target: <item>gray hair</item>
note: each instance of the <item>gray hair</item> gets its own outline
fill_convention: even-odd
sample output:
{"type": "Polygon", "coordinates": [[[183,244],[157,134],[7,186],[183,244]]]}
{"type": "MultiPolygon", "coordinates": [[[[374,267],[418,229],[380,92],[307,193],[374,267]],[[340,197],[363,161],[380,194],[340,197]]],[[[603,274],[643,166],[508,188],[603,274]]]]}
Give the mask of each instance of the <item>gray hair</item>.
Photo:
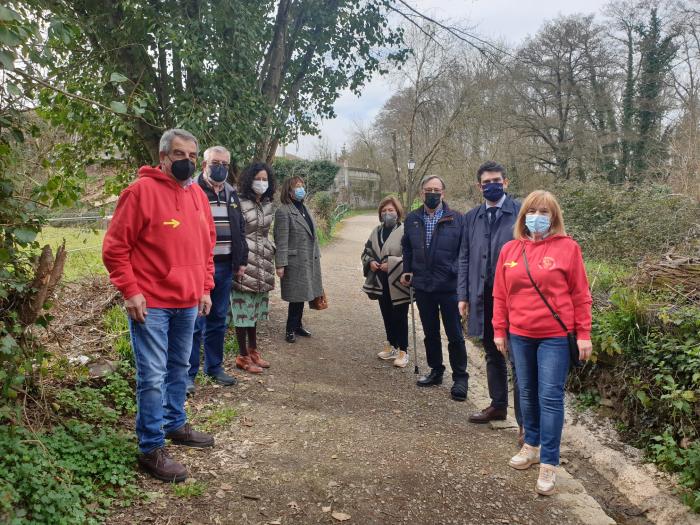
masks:
{"type": "Polygon", "coordinates": [[[174,128],[165,131],[161,137],[159,145],[159,153],[163,153],[170,154],[172,150],[172,142],[175,137],[179,137],[190,142],[194,142],[197,148],[197,155],[199,151],[199,143],[195,136],[183,129],[174,128]]]}
{"type": "Polygon", "coordinates": [[[216,153],[225,154],[230,157],[230,152],[225,147],[217,145],[218,146],[213,146],[205,150],[203,154],[203,161],[209,162],[211,154],[216,153]]]}
{"type": "Polygon", "coordinates": [[[422,180],[420,186],[422,190],[426,184],[430,181],[434,179],[436,179],[440,181],[441,182],[443,191],[446,190],[446,186],[445,182],[443,178],[437,175],[426,175],[422,180]]]}

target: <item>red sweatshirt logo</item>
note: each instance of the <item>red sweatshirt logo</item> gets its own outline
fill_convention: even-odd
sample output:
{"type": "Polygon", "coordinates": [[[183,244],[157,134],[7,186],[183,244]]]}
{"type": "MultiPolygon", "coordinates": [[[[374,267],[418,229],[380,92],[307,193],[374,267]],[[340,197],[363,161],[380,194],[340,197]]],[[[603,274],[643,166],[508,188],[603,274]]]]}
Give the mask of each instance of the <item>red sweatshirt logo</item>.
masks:
{"type": "Polygon", "coordinates": [[[554,259],[553,258],[549,256],[545,256],[539,264],[538,267],[541,269],[547,270],[551,270],[555,268],[556,264],[554,259]]]}

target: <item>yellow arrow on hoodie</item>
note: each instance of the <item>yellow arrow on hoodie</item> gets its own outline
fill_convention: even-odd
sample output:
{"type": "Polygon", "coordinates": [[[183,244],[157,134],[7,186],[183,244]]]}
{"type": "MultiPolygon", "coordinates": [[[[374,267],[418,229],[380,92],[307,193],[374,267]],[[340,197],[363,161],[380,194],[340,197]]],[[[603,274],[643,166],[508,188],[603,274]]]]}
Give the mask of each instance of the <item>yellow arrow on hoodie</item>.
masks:
{"type": "Polygon", "coordinates": [[[180,222],[179,221],[175,219],[171,219],[171,220],[163,222],[163,225],[168,225],[173,227],[173,229],[177,228],[180,224],[180,222]]]}

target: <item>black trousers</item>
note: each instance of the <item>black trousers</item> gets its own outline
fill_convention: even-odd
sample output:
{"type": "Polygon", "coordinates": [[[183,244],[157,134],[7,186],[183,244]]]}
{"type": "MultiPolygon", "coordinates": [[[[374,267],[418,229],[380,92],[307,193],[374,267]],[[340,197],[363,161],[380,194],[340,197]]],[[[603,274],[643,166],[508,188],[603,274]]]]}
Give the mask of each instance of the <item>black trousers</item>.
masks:
{"type": "Polygon", "coordinates": [[[405,351],[408,349],[408,317],[409,303],[397,305],[392,304],[387,278],[385,272],[380,272],[380,279],[383,289],[382,295],[378,300],[384,324],[387,340],[392,347],[405,351]],[[383,273],[383,280],[381,276],[383,273]]]}
{"type": "Polygon", "coordinates": [[[440,317],[448,339],[448,351],[450,363],[453,372],[452,376],[453,381],[468,381],[466,348],[462,330],[456,292],[423,292],[416,289],[415,296],[425,337],[424,341],[426,350],[427,360],[429,367],[440,372],[444,371],[440,330],[440,317]]]}
{"type": "Polygon", "coordinates": [[[286,325],[286,333],[292,332],[302,327],[302,319],[305,302],[290,302],[288,305],[288,315],[286,325]]]}
{"type": "MultiPolygon", "coordinates": [[[[491,404],[494,408],[508,408],[508,365],[504,356],[498,350],[494,342],[494,331],[492,323],[493,313],[493,289],[487,286],[484,290],[484,320],[483,343],[485,354],[486,368],[488,387],[491,404]]],[[[521,425],[521,418],[517,378],[514,365],[511,360],[511,366],[513,378],[514,408],[517,422],[521,425]]],[[[512,358],[513,353],[509,352],[509,362],[512,358]]]]}

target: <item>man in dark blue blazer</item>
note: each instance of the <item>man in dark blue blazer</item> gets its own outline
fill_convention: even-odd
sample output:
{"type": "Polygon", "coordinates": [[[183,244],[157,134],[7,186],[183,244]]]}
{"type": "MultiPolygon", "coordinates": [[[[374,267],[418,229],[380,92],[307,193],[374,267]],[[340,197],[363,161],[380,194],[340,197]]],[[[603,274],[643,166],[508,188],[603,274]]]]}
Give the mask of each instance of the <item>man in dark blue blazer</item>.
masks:
{"type": "Polygon", "coordinates": [[[445,368],[443,364],[440,324],[440,316],[448,339],[448,349],[453,381],[451,396],[455,401],[465,401],[468,388],[467,357],[458,308],[457,293],[457,263],[460,247],[463,215],[449,208],[444,199],[445,183],[439,176],[428,176],[422,181],[420,194],[424,204],[409,214],[405,220],[402,242],[404,273],[401,279],[402,284],[413,286],[425,337],[424,341],[428,364],[431,369],[429,374],[418,379],[417,385],[423,387],[441,384],[445,368]]]}
{"type": "MultiPolygon", "coordinates": [[[[508,379],[506,358],[497,350],[493,340],[494,335],[492,323],[493,309],[493,284],[496,265],[502,246],[513,238],[513,228],[520,209],[520,204],[505,193],[509,183],[505,168],[496,162],[488,161],[481,165],[477,172],[477,184],[484,197],[484,203],[471,209],[464,217],[459,260],[458,293],[460,315],[468,318],[468,335],[482,338],[485,351],[488,387],[491,400],[490,406],[470,416],[469,420],[474,423],[486,423],[492,420],[505,420],[508,403],[508,379]]],[[[516,416],[519,422],[519,405],[516,385],[514,397],[516,416]]]]}

